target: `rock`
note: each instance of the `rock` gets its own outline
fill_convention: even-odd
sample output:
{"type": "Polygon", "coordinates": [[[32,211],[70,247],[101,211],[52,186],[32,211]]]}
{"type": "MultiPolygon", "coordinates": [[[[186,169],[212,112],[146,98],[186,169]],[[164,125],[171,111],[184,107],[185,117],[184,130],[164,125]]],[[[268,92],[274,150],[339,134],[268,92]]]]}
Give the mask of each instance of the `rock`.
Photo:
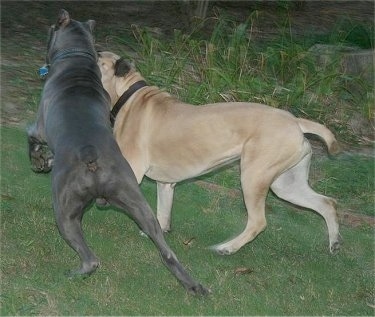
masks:
{"type": "Polygon", "coordinates": [[[341,71],[346,74],[353,76],[359,76],[368,81],[373,83],[374,79],[375,50],[369,49],[364,50],[356,47],[339,46],[333,45],[316,44],[309,49],[309,52],[316,58],[317,66],[322,67],[331,63],[337,61],[341,71]]]}

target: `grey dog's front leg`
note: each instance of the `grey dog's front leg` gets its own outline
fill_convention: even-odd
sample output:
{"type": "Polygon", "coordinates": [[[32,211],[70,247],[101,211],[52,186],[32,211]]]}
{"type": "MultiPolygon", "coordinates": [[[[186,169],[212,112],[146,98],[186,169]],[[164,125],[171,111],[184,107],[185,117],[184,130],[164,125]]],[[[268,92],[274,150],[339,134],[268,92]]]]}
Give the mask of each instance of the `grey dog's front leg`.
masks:
{"type": "Polygon", "coordinates": [[[29,128],[27,132],[28,136],[29,157],[31,165],[31,169],[35,172],[40,173],[42,172],[47,173],[52,169],[53,158],[54,156],[52,152],[49,148],[46,142],[42,140],[42,138],[36,133],[37,129],[35,124],[29,128]]]}

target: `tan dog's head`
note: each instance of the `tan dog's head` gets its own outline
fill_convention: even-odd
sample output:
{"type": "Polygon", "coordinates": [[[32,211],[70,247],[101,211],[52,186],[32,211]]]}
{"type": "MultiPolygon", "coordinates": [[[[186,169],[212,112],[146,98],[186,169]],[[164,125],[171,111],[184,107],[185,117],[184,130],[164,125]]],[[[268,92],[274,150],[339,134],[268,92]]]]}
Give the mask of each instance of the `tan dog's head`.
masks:
{"type": "Polygon", "coordinates": [[[129,88],[132,83],[132,76],[129,75],[136,73],[135,72],[134,66],[119,56],[111,52],[105,51],[98,53],[98,65],[100,69],[102,75],[101,79],[103,86],[110,96],[112,105],[114,105],[122,94],[129,88]]]}

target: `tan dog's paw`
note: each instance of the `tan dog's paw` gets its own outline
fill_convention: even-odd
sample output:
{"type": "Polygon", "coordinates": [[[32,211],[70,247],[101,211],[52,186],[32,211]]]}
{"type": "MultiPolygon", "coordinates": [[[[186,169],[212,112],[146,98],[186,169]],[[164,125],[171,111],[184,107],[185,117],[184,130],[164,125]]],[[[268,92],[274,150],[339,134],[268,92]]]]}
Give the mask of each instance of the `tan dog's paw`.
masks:
{"type": "Polygon", "coordinates": [[[341,235],[339,233],[337,240],[332,242],[331,244],[330,242],[330,253],[334,255],[338,253],[340,249],[342,242],[343,242],[342,239],[341,235]]]}
{"type": "Polygon", "coordinates": [[[221,255],[230,255],[236,252],[237,250],[232,248],[230,245],[224,244],[219,244],[221,245],[216,245],[211,247],[210,249],[221,255]]]}

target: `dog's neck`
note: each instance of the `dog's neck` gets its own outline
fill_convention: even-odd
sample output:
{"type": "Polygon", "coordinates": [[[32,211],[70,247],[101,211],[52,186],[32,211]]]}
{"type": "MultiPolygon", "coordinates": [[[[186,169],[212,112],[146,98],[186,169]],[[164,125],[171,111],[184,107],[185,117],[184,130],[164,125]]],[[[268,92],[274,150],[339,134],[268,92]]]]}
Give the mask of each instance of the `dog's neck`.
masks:
{"type": "Polygon", "coordinates": [[[74,48],[71,48],[63,49],[57,52],[55,52],[49,64],[52,64],[60,60],[65,59],[71,57],[75,57],[79,56],[80,57],[84,57],[92,59],[94,61],[96,61],[97,57],[96,59],[95,53],[91,52],[87,49],[83,49],[72,47],[74,48]]]}
{"type": "Polygon", "coordinates": [[[110,118],[112,126],[113,126],[116,119],[116,117],[118,113],[121,109],[127,102],[132,96],[135,93],[142,88],[143,88],[147,86],[147,84],[144,80],[140,80],[131,85],[128,89],[124,91],[124,92],[119,98],[111,110],[111,114],[110,118]]]}
{"type": "Polygon", "coordinates": [[[116,84],[116,88],[115,91],[117,96],[116,97],[117,100],[123,95],[125,91],[126,91],[134,84],[139,81],[143,81],[145,80],[141,75],[139,72],[132,72],[127,75],[121,78],[121,80],[117,80],[116,84]]]}

